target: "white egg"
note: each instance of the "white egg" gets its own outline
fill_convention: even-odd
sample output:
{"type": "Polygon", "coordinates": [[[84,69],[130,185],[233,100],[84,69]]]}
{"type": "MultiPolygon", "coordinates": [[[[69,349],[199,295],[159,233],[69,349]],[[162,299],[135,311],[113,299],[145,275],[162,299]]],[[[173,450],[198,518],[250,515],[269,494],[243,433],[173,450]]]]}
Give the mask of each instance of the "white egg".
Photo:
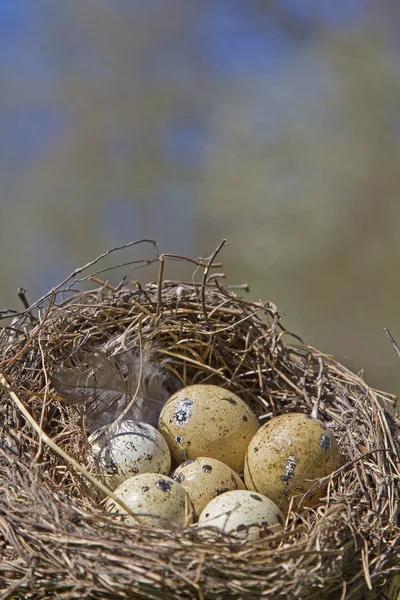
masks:
{"type": "MultiPolygon", "coordinates": [[[[190,525],[193,521],[194,513],[190,498],[182,486],[169,477],[154,473],[144,473],[125,480],[114,492],[115,496],[122,500],[137,518],[127,517],[126,522],[138,524],[156,528],[172,529],[176,526],[182,526],[190,525]]],[[[111,512],[127,513],[110,498],[106,504],[106,509],[111,512]]]]}
{"type": "Polygon", "coordinates": [[[168,474],[171,467],[171,455],[167,444],[162,435],[151,425],[130,420],[123,420],[108,430],[108,426],[103,427],[92,434],[89,438],[92,448],[92,452],[104,482],[110,489],[114,489],[127,478],[137,474],[147,472],[168,474]]]}
{"type": "Polygon", "coordinates": [[[226,493],[211,500],[202,512],[199,518],[199,527],[213,527],[225,533],[250,540],[254,540],[264,536],[271,532],[281,529],[284,523],[283,514],[274,502],[265,496],[248,490],[234,490],[226,493]]]}

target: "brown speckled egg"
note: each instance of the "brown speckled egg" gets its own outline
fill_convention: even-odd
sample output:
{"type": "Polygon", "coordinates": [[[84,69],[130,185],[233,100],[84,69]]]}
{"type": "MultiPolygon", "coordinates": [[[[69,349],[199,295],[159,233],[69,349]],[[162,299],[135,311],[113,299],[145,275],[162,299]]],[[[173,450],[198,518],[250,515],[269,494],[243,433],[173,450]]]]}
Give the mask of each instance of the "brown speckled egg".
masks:
{"type": "Polygon", "coordinates": [[[198,457],[190,459],[179,466],[172,475],[173,479],[182,485],[187,492],[194,506],[196,514],[199,515],[205,506],[215,497],[232,490],[244,490],[245,486],[238,474],[225,464],[218,460],[211,458],[198,457]]]}
{"type": "MultiPolygon", "coordinates": [[[[174,525],[183,526],[189,525],[193,522],[194,512],[190,499],[183,487],[167,476],[154,473],[142,473],[125,480],[114,492],[115,496],[122,500],[131,511],[138,516],[138,521],[131,516],[126,518],[126,522],[131,523],[143,525],[156,528],[173,529],[174,525]]],[[[105,505],[108,512],[127,513],[110,498],[105,505]]]]}
{"type": "Polygon", "coordinates": [[[204,509],[200,515],[198,528],[212,527],[231,535],[249,540],[254,540],[282,529],[284,522],[283,514],[273,501],[263,495],[249,491],[238,490],[229,492],[212,500],[204,509]]]}
{"type": "Polygon", "coordinates": [[[244,401],[234,394],[218,386],[198,384],[186,387],[173,394],[162,409],[159,420],[159,429],[167,441],[172,455],[178,463],[197,457],[210,457],[222,461],[235,471],[243,472],[245,454],[249,443],[259,427],[258,419],[244,401]]]}
{"type": "Polygon", "coordinates": [[[314,485],[315,481],[307,481],[327,476],[339,467],[340,453],[338,445],[332,432],[319,420],[305,414],[289,413],[274,418],[261,427],[249,444],[246,456],[244,476],[247,488],[265,494],[280,506],[282,510],[287,511],[291,495],[297,495],[295,508],[301,499],[301,507],[316,505],[325,490],[320,488],[303,498],[301,497],[314,485]]]}

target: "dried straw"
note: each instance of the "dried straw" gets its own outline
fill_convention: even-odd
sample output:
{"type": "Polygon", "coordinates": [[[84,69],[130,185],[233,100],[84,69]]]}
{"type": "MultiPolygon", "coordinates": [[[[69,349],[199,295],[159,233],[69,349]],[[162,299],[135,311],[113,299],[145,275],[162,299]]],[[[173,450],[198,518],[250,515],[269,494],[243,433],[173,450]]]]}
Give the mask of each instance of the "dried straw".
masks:
{"type": "Polygon", "coordinates": [[[85,274],[109,254],[139,245],[138,241],[121,248],[115,248],[76,271],[23,313],[3,312],[3,318],[14,320],[0,331],[0,412],[2,423],[0,443],[0,598],[204,598],[341,599],[384,598],[387,581],[400,572],[399,473],[398,423],[394,410],[394,397],[370,389],[362,378],[286,331],[274,304],[245,301],[233,288],[221,285],[222,273],[209,274],[222,266],[215,262],[224,241],[207,260],[155,254],[155,258],[125,262],[126,269],[159,264],[157,283],[122,282],[115,287],[97,277],[122,265],[107,266],[89,275],[85,274]],[[78,414],[57,396],[51,384],[51,373],[72,357],[117,338],[124,347],[151,347],[154,360],[168,359],[167,366],[185,385],[203,382],[221,385],[240,395],[263,421],[282,412],[318,410],[320,418],[334,431],[343,455],[343,464],[329,479],[327,496],[318,507],[289,515],[285,531],[248,544],[226,536],[203,537],[193,528],[165,530],[125,524],[122,518],[103,512],[100,502],[109,492],[97,482],[95,469],[88,456],[88,443],[78,414]],[[163,278],[166,261],[182,260],[202,274],[200,280],[170,281],[163,278]]]}

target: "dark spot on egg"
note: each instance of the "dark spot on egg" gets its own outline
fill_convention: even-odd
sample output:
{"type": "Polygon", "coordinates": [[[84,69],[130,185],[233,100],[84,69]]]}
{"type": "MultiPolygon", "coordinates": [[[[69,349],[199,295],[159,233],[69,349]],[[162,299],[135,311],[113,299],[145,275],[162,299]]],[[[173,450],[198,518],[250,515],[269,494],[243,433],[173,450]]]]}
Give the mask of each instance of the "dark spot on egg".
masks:
{"type": "Polygon", "coordinates": [[[262,499],[260,496],[259,496],[255,494],[251,494],[251,498],[252,498],[257,501],[260,501],[261,503],[262,499]]]}
{"type": "Polygon", "coordinates": [[[176,439],[175,437],[177,443],[180,444],[182,444],[184,442],[184,438],[182,436],[178,435],[177,437],[176,435],[176,439]]]}
{"type": "Polygon", "coordinates": [[[248,417],[245,415],[244,414],[242,418],[244,422],[247,422],[248,421],[248,417]]]}
{"type": "Polygon", "coordinates": [[[202,465],[204,466],[202,467],[204,472],[207,473],[211,473],[212,471],[212,466],[207,464],[206,465],[202,465]]]}
{"type": "Polygon", "coordinates": [[[297,465],[295,456],[291,455],[290,455],[287,460],[285,464],[285,474],[281,478],[283,482],[287,485],[290,479],[294,478],[296,463],[297,465]]]}
{"type": "Polygon", "coordinates": [[[171,483],[165,480],[161,479],[156,481],[156,485],[161,491],[165,492],[169,492],[171,488],[171,483]]]}
{"type": "Polygon", "coordinates": [[[147,486],[142,486],[142,490],[143,492],[147,492],[149,489],[149,487],[147,486]]]}
{"type": "Polygon", "coordinates": [[[184,478],[184,476],[180,474],[176,473],[175,472],[172,476],[172,479],[178,483],[181,483],[184,478]]]}
{"type": "Polygon", "coordinates": [[[243,532],[248,530],[248,527],[244,524],[239,524],[237,527],[237,532],[243,532]]]}
{"type": "Polygon", "coordinates": [[[257,446],[254,447],[254,452],[257,453],[259,449],[259,447],[257,446]]]}
{"type": "Polygon", "coordinates": [[[191,408],[193,404],[193,400],[188,398],[184,398],[177,406],[175,409],[172,421],[176,423],[179,427],[180,426],[184,425],[189,419],[192,413],[191,408]]]}
{"type": "Polygon", "coordinates": [[[209,513],[206,513],[205,516],[205,518],[208,518],[209,517],[209,513]]]}
{"type": "Polygon", "coordinates": [[[277,513],[276,516],[276,518],[279,524],[282,525],[283,525],[284,522],[282,517],[281,514],[277,513]]]}
{"type": "Polygon", "coordinates": [[[332,441],[330,436],[327,434],[325,433],[321,435],[320,444],[321,449],[325,452],[329,450],[330,449],[332,445],[332,441]]]}
{"type": "Polygon", "coordinates": [[[229,397],[225,399],[224,397],[224,400],[227,400],[230,404],[235,405],[237,405],[237,401],[234,399],[230,397],[229,397]]]}
{"type": "Polygon", "coordinates": [[[264,430],[269,427],[270,423],[265,423],[262,427],[263,431],[264,430]]]}
{"type": "Polygon", "coordinates": [[[218,496],[229,491],[229,488],[225,488],[227,487],[223,488],[222,488],[215,491],[215,496],[218,496]]]}
{"type": "Polygon", "coordinates": [[[106,468],[106,472],[111,475],[114,474],[118,474],[118,468],[116,464],[116,463],[112,462],[114,463],[109,463],[106,468]]]}
{"type": "Polygon", "coordinates": [[[181,468],[185,467],[197,461],[197,458],[193,458],[191,459],[190,459],[184,462],[180,465],[180,469],[181,468]]]}

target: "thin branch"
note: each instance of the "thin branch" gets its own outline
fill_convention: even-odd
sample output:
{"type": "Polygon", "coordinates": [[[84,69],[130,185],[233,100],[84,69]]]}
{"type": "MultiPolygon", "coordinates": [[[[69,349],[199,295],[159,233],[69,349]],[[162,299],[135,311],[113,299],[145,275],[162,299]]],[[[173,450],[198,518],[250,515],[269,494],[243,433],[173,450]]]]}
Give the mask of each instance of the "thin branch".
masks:
{"type": "Polygon", "coordinates": [[[204,319],[209,329],[211,329],[211,324],[208,318],[206,307],[205,289],[207,281],[208,274],[212,264],[226,242],[226,239],[223,239],[208,260],[207,265],[204,270],[201,287],[201,297],[202,307],[204,319]]]}
{"type": "Polygon", "coordinates": [[[27,299],[26,295],[26,291],[24,288],[20,287],[17,293],[19,298],[25,309],[28,313],[31,324],[33,325],[37,322],[38,318],[34,317],[30,309],[28,300],[27,299]]]}
{"type": "Polygon", "coordinates": [[[400,359],[400,350],[395,340],[388,329],[385,327],[384,326],[384,330],[392,344],[396,352],[400,359]]]}
{"type": "MultiPolygon", "coordinates": [[[[82,466],[57,445],[42,429],[15,393],[10,391],[9,396],[28,422],[37,433],[42,441],[46,444],[69,464],[78,472],[86,478],[89,482],[103,493],[108,496],[125,510],[129,515],[133,517],[141,524],[140,519],[134,514],[132,512],[127,505],[116,496],[103,484],[92,475],[82,466]]],[[[10,386],[5,376],[0,371],[0,382],[6,386],[10,386]]]]}
{"type": "MultiPolygon", "coordinates": [[[[76,278],[76,276],[89,268],[111,254],[140,244],[149,243],[155,247],[157,259],[159,255],[159,251],[155,240],[147,239],[143,239],[141,240],[133,241],[120,246],[114,247],[104,252],[91,261],[76,269],[60,283],[49,292],[47,293],[30,306],[29,311],[26,311],[12,314],[19,317],[29,316],[29,312],[38,307],[44,302],[59,292],[61,288],[71,280],[76,278]]],[[[107,269],[103,269],[90,275],[96,275],[106,270],[110,270],[117,267],[113,266],[107,269]]],[[[6,318],[0,313],[0,319],[6,318]]],[[[142,261],[143,263],[147,263],[149,261],[142,261]]]]}
{"type": "Polygon", "coordinates": [[[25,344],[19,352],[15,356],[10,359],[0,362],[0,367],[4,367],[4,366],[8,367],[21,357],[27,348],[28,348],[32,341],[41,330],[45,323],[51,308],[55,294],[55,288],[52,289],[50,296],[50,300],[44,316],[39,325],[35,328],[25,344]]]}
{"type": "MultiPolygon", "coordinates": [[[[156,316],[159,317],[162,307],[162,293],[163,277],[165,262],[166,258],[192,263],[198,267],[205,267],[207,272],[211,268],[211,264],[215,258],[219,250],[219,247],[213,254],[211,258],[206,262],[203,260],[199,260],[179,255],[173,254],[169,254],[165,253],[159,256],[158,259],[160,261],[160,265],[157,282],[158,297],[157,306],[156,316]]],[[[219,268],[222,266],[219,262],[218,264],[213,265],[213,268],[219,268]]],[[[223,241],[220,245],[221,248],[227,240],[223,240],[223,241]]]]}

